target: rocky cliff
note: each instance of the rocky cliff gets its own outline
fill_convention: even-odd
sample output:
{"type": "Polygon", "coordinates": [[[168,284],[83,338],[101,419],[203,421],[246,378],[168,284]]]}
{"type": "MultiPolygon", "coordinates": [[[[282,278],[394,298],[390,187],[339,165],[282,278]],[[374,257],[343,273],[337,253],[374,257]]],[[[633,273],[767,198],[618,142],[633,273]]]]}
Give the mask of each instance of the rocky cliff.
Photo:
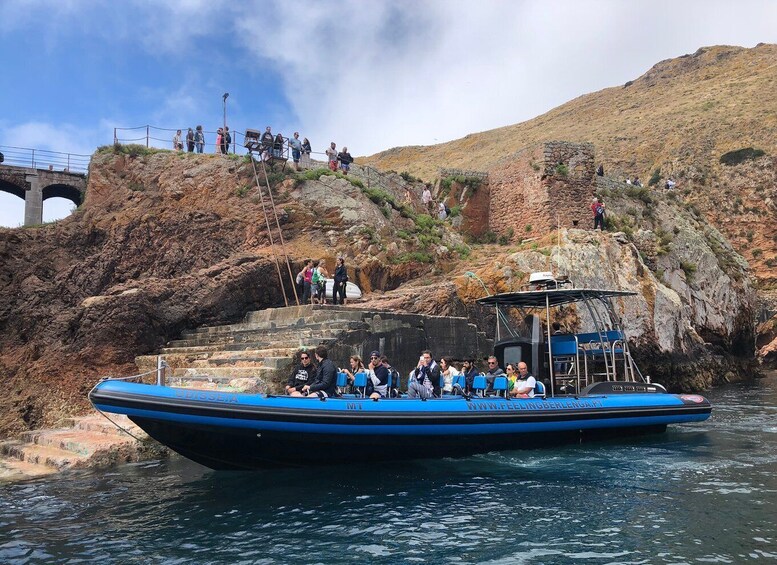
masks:
{"type": "MultiPolygon", "coordinates": [[[[102,149],[93,156],[85,204],[70,217],[53,225],[0,231],[0,371],[6,391],[0,401],[0,434],[57,422],[60,418],[86,409],[86,394],[100,375],[134,373],[134,356],[151,352],[189,327],[238,321],[246,311],[284,304],[277,271],[281,271],[287,297],[294,297],[275,225],[267,229],[251,162],[243,158],[184,154],[119,147],[102,149]]],[[[642,351],[661,354],[653,374],[664,378],[675,365],[673,385],[683,389],[700,388],[720,379],[741,354],[752,356],[752,294],[744,264],[720,235],[681,206],[662,202],[659,214],[675,223],[661,232],[657,226],[615,235],[566,230],[557,249],[551,236],[506,245],[466,244],[454,223],[440,222],[399,201],[404,186],[376,185],[312,170],[299,175],[275,171],[267,173],[293,274],[307,257],[326,259],[331,270],[336,255],[345,254],[351,277],[375,304],[420,313],[464,315],[490,333],[492,313],[474,304],[483,291],[462,274],[474,268],[494,291],[516,289],[530,271],[555,263],[579,284],[619,286],[640,292],[638,302],[620,305],[631,338],[642,351]]],[[[638,198],[612,196],[613,212],[625,216],[640,214],[638,198]]]]}

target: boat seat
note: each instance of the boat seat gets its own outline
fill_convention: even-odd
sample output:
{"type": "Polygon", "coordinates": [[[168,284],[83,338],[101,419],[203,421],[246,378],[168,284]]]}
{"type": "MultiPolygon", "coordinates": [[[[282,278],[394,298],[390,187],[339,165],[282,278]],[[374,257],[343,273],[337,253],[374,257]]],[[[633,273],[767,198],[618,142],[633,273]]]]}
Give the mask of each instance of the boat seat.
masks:
{"type": "Polygon", "coordinates": [[[362,397],[366,396],[366,391],[368,374],[364,372],[359,372],[354,374],[354,385],[353,385],[356,390],[357,394],[361,395],[362,397]]]}
{"type": "Polygon", "coordinates": [[[347,378],[347,374],[343,372],[338,372],[337,375],[336,386],[339,394],[342,395],[344,392],[348,382],[347,378]]]}
{"type": "Polygon", "coordinates": [[[502,396],[502,397],[506,396],[507,391],[508,381],[506,377],[502,376],[496,376],[494,380],[492,389],[494,390],[497,396],[502,396]]]}
{"type": "Polygon", "coordinates": [[[534,390],[534,398],[546,398],[546,391],[544,383],[536,379],[534,390]]]}
{"type": "Polygon", "coordinates": [[[484,396],[487,385],[487,381],[485,375],[476,375],[473,382],[473,389],[480,397],[484,396]]]}
{"type": "Polygon", "coordinates": [[[466,386],[466,380],[464,375],[460,374],[453,378],[453,394],[457,395],[463,394],[466,386]]]}

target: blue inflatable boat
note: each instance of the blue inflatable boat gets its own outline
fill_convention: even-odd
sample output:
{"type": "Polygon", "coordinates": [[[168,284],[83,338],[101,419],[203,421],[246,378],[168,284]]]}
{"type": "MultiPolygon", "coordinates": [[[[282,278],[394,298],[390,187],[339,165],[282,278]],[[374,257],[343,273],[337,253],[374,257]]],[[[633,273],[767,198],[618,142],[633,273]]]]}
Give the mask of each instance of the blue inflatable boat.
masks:
{"type": "Polygon", "coordinates": [[[711,413],[711,404],[701,395],[672,394],[642,375],[634,362],[611,300],[635,294],[623,291],[566,288],[550,275],[533,279],[529,290],[485,297],[479,302],[497,307],[495,353],[501,366],[524,361],[538,382],[532,398],[511,398],[504,385],[478,389],[426,400],[403,398],[369,399],[359,393],[322,399],[211,391],[164,386],[163,378],[159,384],[145,384],[119,379],[104,379],[88,394],[93,405],[102,412],[125,414],[155,439],[188,458],[214,469],[252,469],[424,458],[459,457],[490,451],[532,447],[603,437],[617,437],[665,431],[668,424],[704,421],[711,413]],[[589,331],[568,332],[552,331],[551,307],[565,306],[577,302],[589,331]],[[518,329],[505,309],[519,309],[524,324],[518,329]]]}

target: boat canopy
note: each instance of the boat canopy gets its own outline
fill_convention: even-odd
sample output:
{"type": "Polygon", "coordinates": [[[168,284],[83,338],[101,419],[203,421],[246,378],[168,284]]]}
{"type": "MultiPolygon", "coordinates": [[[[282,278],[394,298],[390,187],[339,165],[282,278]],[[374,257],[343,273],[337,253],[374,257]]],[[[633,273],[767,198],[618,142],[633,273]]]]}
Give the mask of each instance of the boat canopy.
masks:
{"type": "Polygon", "coordinates": [[[635,296],[637,292],[601,289],[545,289],[533,291],[523,291],[497,294],[478,299],[477,302],[484,305],[503,306],[525,308],[536,308],[555,307],[576,302],[584,302],[588,300],[624,296],[635,296]]]}

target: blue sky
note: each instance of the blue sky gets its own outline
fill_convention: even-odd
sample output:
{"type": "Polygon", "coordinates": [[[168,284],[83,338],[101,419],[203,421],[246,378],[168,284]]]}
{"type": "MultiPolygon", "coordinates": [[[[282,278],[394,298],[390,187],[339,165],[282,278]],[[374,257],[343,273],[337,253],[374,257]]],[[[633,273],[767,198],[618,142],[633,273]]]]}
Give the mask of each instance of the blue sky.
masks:
{"type": "MultiPolygon", "coordinates": [[[[635,79],[658,61],[696,51],[701,46],[725,44],[753,47],[759,42],[777,43],[777,1],[556,0],[512,1],[414,0],[275,1],[152,0],[1,0],[0,17],[0,151],[10,146],[90,155],[98,146],[112,143],[114,127],[152,126],[181,129],[199,124],[212,131],[222,123],[222,94],[228,91],[227,120],[234,131],[270,126],[287,135],[295,130],[310,138],[315,151],[322,151],[331,140],[360,156],[397,146],[432,144],[527,120],[577,96],[635,79]]],[[[23,201],[0,191],[0,226],[18,226],[23,220],[23,201]]],[[[60,198],[44,202],[45,221],[68,215],[72,204],[60,198]]],[[[169,147],[171,133],[156,131],[154,146],[169,147]]],[[[137,134],[121,132],[124,139],[137,134]]]]}

